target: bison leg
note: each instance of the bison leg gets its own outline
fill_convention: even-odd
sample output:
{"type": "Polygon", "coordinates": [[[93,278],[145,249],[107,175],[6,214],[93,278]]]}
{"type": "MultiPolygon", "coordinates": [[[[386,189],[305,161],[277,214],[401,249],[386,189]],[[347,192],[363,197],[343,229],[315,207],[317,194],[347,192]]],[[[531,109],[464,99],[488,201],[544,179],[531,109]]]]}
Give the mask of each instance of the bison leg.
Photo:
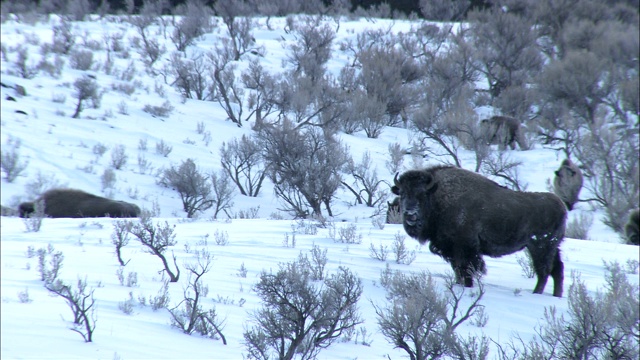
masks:
{"type": "Polygon", "coordinates": [[[561,258],[559,249],[556,253],[554,261],[552,270],[551,271],[551,275],[554,281],[554,287],[553,296],[562,297],[563,291],[564,269],[564,265],[561,258]]]}
{"type": "Polygon", "coordinates": [[[484,260],[476,253],[467,253],[465,256],[454,259],[450,262],[456,277],[456,281],[457,283],[466,287],[473,287],[473,278],[478,275],[486,272],[486,268],[484,260]]]}
{"type": "Polygon", "coordinates": [[[555,241],[544,239],[538,239],[534,245],[531,245],[527,247],[531,256],[533,264],[538,280],[533,292],[537,294],[543,294],[549,275],[551,275],[554,280],[554,296],[561,297],[562,295],[563,272],[564,272],[563,266],[558,249],[552,245],[555,241]],[[547,246],[540,246],[537,242],[546,243],[547,246]]]}

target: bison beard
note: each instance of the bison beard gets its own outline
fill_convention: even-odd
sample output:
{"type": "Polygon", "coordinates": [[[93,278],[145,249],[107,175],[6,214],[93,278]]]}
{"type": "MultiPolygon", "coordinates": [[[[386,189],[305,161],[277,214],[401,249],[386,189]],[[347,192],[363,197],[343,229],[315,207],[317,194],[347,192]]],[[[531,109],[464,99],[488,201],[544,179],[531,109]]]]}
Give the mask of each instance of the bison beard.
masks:
{"type": "MultiPolygon", "coordinates": [[[[56,218],[108,217],[136,217],[140,214],[140,209],[137,205],[121,201],[117,201],[87,193],[81,190],[67,189],[53,189],[44,193],[36,202],[44,202],[44,214],[49,217],[56,218]]],[[[26,202],[19,205],[19,213],[21,217],[26,217],[35,211],[35,207],[34,202],[26,202]]]]}
{"type": "Polygon", "coordinates": [[[400,205],[405,231],[423,245],[428,240],[430,250],[450,263],[456,275],[458,282],[468,287],[473,286],[473,274],[487,272],[482,256],[500,257],[527,248],[531,256],[538,281],[533,292],[542,294],[550,274],[554,281],[553,296],[562,297],[564,272],[559,247],[564,237],[567,211],[562,201],[553,193],[533,193],[512,191],[476,173],[455,167],[439,166],[420,170],[413,170],[396,177],[392,192],[400,197],[400,205]]]}

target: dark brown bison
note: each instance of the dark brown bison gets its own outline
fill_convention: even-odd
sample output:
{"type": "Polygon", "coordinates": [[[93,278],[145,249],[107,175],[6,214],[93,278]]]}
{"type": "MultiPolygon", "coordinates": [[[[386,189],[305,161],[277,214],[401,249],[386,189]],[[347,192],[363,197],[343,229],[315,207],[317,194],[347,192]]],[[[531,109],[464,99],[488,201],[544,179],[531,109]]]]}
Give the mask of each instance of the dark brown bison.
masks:
{"type": "Polygon", "coordinates": [[[528,147],[526,140],[522,131],[521,122],[517,119],[511,117],[501,116],[494,116],[488,119],[483,119],[480,124],[483,136],[488,144],[498,144],[500,149],[502,150],[506,149],[507,144],[513,151],[515,148],[515,144],[517,143],[521,150],[526,150],[528,147]]]}
{"type": "Polygon", "coordinates": [[[560,168],[555,171],[554,186],[554,193],[560,197],[570,211],[572,210],[574,205],[578,202],[578,196],[583,184],[583,178],[581,170],[572,162],[568,159],[565,159],[561,164],[560,168]]]}
{"type": "MultiPolygon", "coordinates": [[[[94,217],[136,217],[140,214],[140,209],[137,205],[121,201],[117,201],[87,193],[81,190],[69,189],[52,189],[40,196],[36,202],[44,202],[44,215],[54,218],[71,218],[94,217]]],[[[19,205],[19,213],[20,217],[26,217],[35,212],[35,202],[24,202],[19,205]]]]}
{"type": "Polygon", "coordinates": [[[633,209],[629,215],[628,223],[625,226],[625,234],[628,244],[635,245],[640,245],[640,232],[639,228],[640,218],[640,209],[633,209]]]}
{"type": "Polygon", "coordinates": [[[425,169],[408,171],[400,176],[396,175],[392,192],[399,196],[404,228],[407,233],[422,244],[429,240],[429,249],[451,264],[458,282],[468,287],[473,286],[473,274],[487,272],[482,256],[500,257],[527,248],[531,256],[538,280],[533,292],[542,294],[550,274],[554,281],[553,295],[561,298],[563,290],[564,266],[561,260],[559,246],[564,239],[567,211],[561,200],[552,193],[517,192],[504,187],[476,173],[451,166],[439,166],[425,169]]]}
{"type": "Polygon", "coordinates": [[[392,202],[387,202],[386,223],[389,224],[401,224],[402,220],[400,212],[400,197],[395,197],[392,202]]]}

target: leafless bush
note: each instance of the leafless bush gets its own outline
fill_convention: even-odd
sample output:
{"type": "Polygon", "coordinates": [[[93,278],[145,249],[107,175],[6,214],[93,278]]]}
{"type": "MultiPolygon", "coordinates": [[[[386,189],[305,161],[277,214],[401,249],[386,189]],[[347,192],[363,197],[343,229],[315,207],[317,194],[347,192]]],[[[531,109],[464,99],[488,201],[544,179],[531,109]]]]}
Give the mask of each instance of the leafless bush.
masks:
{"type": "Polygon", "coordinates": [[[252,33],[253,19],[248,16],[250,10],[247,3],[230,0],[219,0],[214,5],[214,10],[222,19],[226,28],[229,39],[233,49],[233,55],[232,60],[237,61],[241,56],[250,51],[257,51],[254,47],[255,41],[252,33]]]}
{"type": "Polygon", "coordinates": [[[111,236],[111,242],[115,247],[116,255],[118,259],[120,265],[124,267],[128,264],[130,260],[124,262],[122,258],[122,249],[129,244],[129,236],[131,228],[134,224],[129,220],[117,220],[113,222],[114,230],[111,236]]]}
{"type": "Polygon", "coordinates": [[[124,145],[120,144],[115,146],[114,146],[111,152],[111,167],[114,169],[119,170],[123,168],[126,164],[128,159],[128,155],[126,154],[126,150],[124,145]]]}
{"type": "Polygon", "coordinates": [[[39,71],[39,67],[28,61],[28,49],[20,43],[15,50],[17,53],[17,59],[13,62],[13,66],[14,66],[19,76],[25,79],[31,79],[35,77],[39,71]]]}
{"type": "Polygon", "coordinates": [[[447,274],[442,292],[429,274],[425,272],[407,275],[398,271],[392,272],[388,266],[381,276],[381,283],[386,291],[387,304],[383,306],[373,304],[380,330],[390,343],[405,351],[411,359],[438,359],[447,358],[470,359],[486,359],[488,352],[488,341],[484,336],[480,338],[475,337],[463,338],[454,333],[457,327],[478,313],[483,306],[478,303],[485,292],[481,281],[468,307],[462,307],[461,301],[465,297],[466,288],[457,287],[453,274],[447,274]]]}
{"type": "Polygon", "coordinates": [[[374,207],[385,200],[384,192],[380,189],[380,185],[384,183],[384,180],[379,180],[377,176],[377,168],[372,168],[371,159],[369,152],[365,152],[359,164],[357,164],[350,160],[347,166],[347,170],[354,179],[353,183],[349,184],[344,181],[340,182],[355,195],[357,204],[364,204],[370,207],[374,207]]]}
{"type": "Polygon", "coordinates": [[[313,128],[297,129],[291,122],[285,121],[282,127],[264,131],[259,134],[264,151],[265,162],[269,170],[269,177],[275,185],[275,193],[285,204],[284,210],[290,212],[297,218],[306,218],[310,215],[322,217],[321,205],[324,205],[329,215],[332,216],[330,203],[342,180],[340,171],[348,161],[346,148],[336,139],[323,133],[320,129],[313,128]]]}
{"type": "Polygon", "coordinates": [[[200,172],[192,159],[185,159],[179,167],[172,166],[162,172],[158,181],[160,185],[173,189],[179,193],[183,206],[183,210],[187,213],[187,217],[191,218],[198,212],[204,211],[212,207],[219,199],[214,196],[219,194],[212,194],[212,186],[207,177],[200,172]]]}
{"type": "Polygon", "coordinates": [[[129,291],[129,295],[128,299],[118,303],[118,307],[121,311],[127,315],[129,315],[133,314],[134,304],[135,306],[135,301],[133,297],[133,293],[129,291]]]}
{"type": "Polygon", "coordinates": [[[163,117],[165,118],[170,116],[174,109],[174,108],[170,101],[166,100],[160,105],[153,105],[147,104],[143,106],[143,111],[150,114],[155,117],[163,117]]]}
{"type": "Polygon", "coordinates": [[[362,293],[361,281],[345,267],[340,267],[338,271],[323,281],[323,287],[319,288],[310,280],[311,274],[299,260],[281,265],[277,273],[262,272],[258,283],[254,288],[263,303],[263,307],[255,311],[251,316],[254,326],[244,331],[244,344],[249,358],[265,360],[274,357],[290,360],[294,358],[309,359],[315,358],[321,349],[329,346],[345,332],[361,323],[357,308],[357,303],[362,293]]]}
{"type": "Polygon", "coordinates": [[[53,41],[50,49],[55,53],[59,54],[68,55],[70,51],[75,44],[75,34],[72,33],[72,23],[68,21],[63,18],[59,24],[53,26],[53,41]]]}
{"type": "Polygon", "coordinates": [[[406,236],[399,232],[394,235],[394,240],[391,246],[391,252],[394,254],[396,263],[409,265],[415,260],[416,256],[416,250],[409,251],[406,246],[405,242],[406,236]]]}
{"type": "Polygon", "coordinates": [[[385,161],[385,165],[388,171],[393,174],[397,173],[401,170],[403,163],[404,157],[406,150],[402,148],[399,143],[388,144],[389,159],[385,161]]]}
{"type": "Polygon", "coordinates": [[[516,191],[526,191],[527,185],[522,183],[522,181],[519,177],[518,168],[523,162],[510,159],[506,151],[501,151],[499,152],[490,154],[484,161],[482,165],[481,172],[488,176],[492,176],[500,180],[509,188],[516,191]]]}
{"type": "Polygon", "coordinates": [[[43,200],[39,200],[34,202],[34,212],[27,215],[27,217],[23,219],[27,232],[38,232],[40,231],[43,220],[46,216],[44,210],[45,208],[43,200]]]}
{"type": "Polygon", "coordinates": [[[12,183],[26,168],[28,164],[28,161],[24,162],[21,161],[19,151],[21,145],[21,141],[19,138],[15,138],[9,135],[5,144],[0,151],[0,160],[1,158],[0,166],[5,175],[6,182],[12,183]]]}
{"type": "Polygon", "coordinates": [[[172,146],[168,144],[162,139],[161,138],[160,142],[156,142],[156,147],[155,145],[156,153],[157,154],[166,157],[170,154],[172,150],[172,146]]]}
{"type": "Polygon", "coordinates": [[[153,311],[157,311],[157,310],[166,308],[170,300],[170,296],[168,292],[169,281],[165,281],[163,285],[156,296],[153,297],[149,296],[149,302],[151,306],[153,311]]]}
{"type": "Polygon", "coordinates": [[[589,239],[589,231],[593,223],[593,215],[583,212],[568,221],[567,226],[565,233],[565,237],[576,239],[589,239]]]}
{"type": "Polygon", "coordinates": [[[204,1],[198,0],[189,0],[184,4],[179,6],[175,9],[175,13],[183,15],[181,19],[175,26],[174,30],[170,37],[178,51],[183,51],[195,41],[198,37],[212,30],[212,25],[211,20],[213,15],[210,8],[205,5],[204,1]]]}
{"type": "Polygon", "coordinates": [[[85,71],[90,70],[94,63],[93,58],[93,52],[88,50],[83,50],[82,49],[71,52],[70,56],[70,60],[69,65],[74,69],[85,71]]]}
{"type": "Polygon", "coordinates": [[[102,192],[104,193],[108,193],[106,192],[114,189],[117,178],[114,170],[110,168],[106,168],[100,178],[102,187],[102,192]]]}
{"type": "Polygon", "coordinates": [[[80,334],[86,342],[92,342],[93,333],[96,326],[95,307],[95,300],[93,296],[95,289],[87,289],[87,282],[86,278],[83,280],[79,278],[77,282],[77,289],[74,290],[59,279],[51,282],[45,282],[45,288],[51,292],[66,299],[67,304],[73,313],[74,319],[71,330],[80,334]]]}
{"type": "Polygon", "coordinates": [[[267,171],[262,158],[262,149],[257,140],[244,135],[239,139],[234,139],[228,143],[223,143],[220,149],[221,164],[228,177],[235,183],[241,194],[254,197],[258,196],[260,190],[263,182],[267,175],[267,171]]]}
{"type": "Polygon", "coordinates": [[[214,240],[216,244],[220,246],[224,246],[229,244],[229,239],[228,232],[224,231],[220,231],[216,229],[214,233],[214,240]]]}
{"type": "Polygon", "coordinates": [[[498,355],[500,360],[565,358],[578,359],[636,359],[640,354],[640,347],[638,343],[638,334],[640,330],[640,299],[635,285],[631,285],[619,263],[604,264],[607,269],[605,276],[606,283],[604,291],[598,291],[594,294],[587,289],[586,285],[576,273],[572,273],[572,283],[569,288],[568,303],[568,312],[560,315],[554,306],[545,308],[543,323],[536,328],[536,336],[526,344],[518,335],[504,346],[497,344],[499,349],[498,355]]]}
{"type": "Polygon", "coordinates": [[[234,188],[231,181],[222,170],[217,173],[211,173],[211,183],[213,194],[214,206],[213,204],[214,211],[213,218],[216,219],[222,210],[231,219],[231,215],[227,212],[233,205],[233,199],[235,195],[234,188]]]}
{"type": "Polygon", "coordinates": [[[74,85],[75,90],[74,97],[78,100],[74,114],[71,118],[78,118],[80,114],[84,109],[86,101],[91,101],[92,107],[95,108],[99,108],[100,104],[101,96],[97,82],[93,79],[87,76],[84,76],[75,80],[74,85]]]}
{"type": "Polygon", "coordinates": [[[381,261],[385,262],[387,258],[389,253],[389,250],[387,246],[380,243],[379,248],[376,248],[371,242],[370,247],[370,252],[369,254],[371,258],[381,261]]]}
{"type": "Polygon", "coordinates": [[[159,273],[166,272],[170,279],[170,282],[177,282],[180,274],[180,270],[177,264],[175,255],[173,255],[173,260],[175,267],[175,274],[170,268],[170,266],[165,256],[165,252],[169,246],[174,246],[176,243],[174,229],[175,231],[175,224],[172,228],[167,222],[163,225],[154,226],[150,217],[143,212],[138,222],[133,224],[128,231],[133,235],[147,248],[147,252],[158,257],[162,261],[164,268],[159,273]]]}
{"type": "Polygon", "coordinates": [[[536,274],[532,258],[528,251],[524,251],[525,256],[517,255],[516,256],[516,260],[518,264],[521,268],[523,275],[527,278],[533,278],[537,275],[536,274]]]}
{"type": "Polygon", "coordinates": [[[53,246],[50,243],[47,248],[40,248],[37,250],[38,262],[38,271],[40,275],[40,280],[46,283],[51,283],[56,281],[58,277],[64,258],[64,254],[60,251],[56,252],[53,246]],[[47,257],[50,255],[49,263],[47,265],[47,257]]]}

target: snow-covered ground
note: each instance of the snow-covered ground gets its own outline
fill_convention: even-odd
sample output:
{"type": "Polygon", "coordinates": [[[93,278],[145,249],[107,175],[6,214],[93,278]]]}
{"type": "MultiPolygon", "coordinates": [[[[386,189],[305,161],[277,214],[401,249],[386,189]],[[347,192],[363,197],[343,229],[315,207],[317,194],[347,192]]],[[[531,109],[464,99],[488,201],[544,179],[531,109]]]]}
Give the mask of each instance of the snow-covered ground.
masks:
{"type": "MultiPolygon", "coordinates": [[[[218,103],[182,99],[175,89],[146,74],[139,55],[131,48],[130,58],[115,57],[115,70],[110,76],[100,69],[107,56],[105,50],[94,50],[95,71],[90,71],[105,92],[99,109],[85,109],[79,119],[71,119],[75,105],[72,83],[84,72],[69,68],[68,60],[59,79],[40,73],[34,79],[24,79],[10,74],[16,54],[13,50],[19,43],[29,48],[29,64],[35,65],[40,60],[39,45],[52,40],[52,27],[58,20],[53,16],[50,21],[33,25],[10,20],[1,25],[1,41],[10,59],[2,59],[2,83],[24,86],[28,96],[18,97],[13,89],[1,87],[1,126],[3,153],[9,138],[21,140],[20,157],[29,163],[24,174],[11,184],[2,180],[1,203],[8,207],[27,200],[25,186],[38,177],[97,194],[102,194],[101,175],[110,166],[110,149],[123,144],[129,157],[127,165],[117,172],[113,198],[135,203],[144,208],[160,208],[160,215],[154,221],[175,225],[177,245],[172,248],[180,266],[195,260],[193,250],[205,247],[215,256],[212,270],[202,278],[210,291],[202,306],[214,308],[227,321],[223,331],[229,344],[196,335],[189,336],[170,326],[169,312],[136,305],[133,314],[125,315],[117,306],[131,295],[135,298],[155,296],[162,286],[161,262],[133,240],[124,250],[123,258],[130,260],[123,274],[137,273],[137,287],[122,286],[117,277],[118,264],[111,241],[113,219],[45,219],[39,232],[28,232],[22,219],[2,216],[1,225],[1,358],[6,359],[243,359],[243,331],[250,326],[250,313],[261,305],[253,287],[262,271],[278,270],[278,264],[295,260],[301,252],[307,255],[314,244],[327,251],[329,274],[344,265],[361,278],[364,290],[359,306],[364,322],[357,329],[366,329],[368,347],[345,338],[320,353],[320,359],[398,359],[406,355],[386,340],[378,330],[373,306],[384,303],[384,289],[379,285],[381,271],[387,266],[406,272],[428,270],[440,284],[450,265],[407,237],[406,242],[418,255],[410,266],[378,261],[370,256],[370,245],[390,245],[397,234],[405,235],[401,225],[386,225],[382,230],[371,222],[375,209],[352,205],[353,196],[341,189],[333,208],[336,217],[330,220],[338,229],[355,223],[363,243],[346,245],[334,241],[325,227],[315,235],[306,235],[297,230],[295,247],[284,246],[285,237],[291,238],[299,220],[273,220],[280,206],[268,183],[257,198],[236,195],[231,214],[259,207],[257,219],[211,220],[211,212],[204,212],[197,220],[186,219],[177,192],[156,185],[156,171],[192,157],[203,172],[220,171],[219,150],[222,143],[251,132],[250,123],[241,128],[230,122],[218,103]],[[93,343],[84,343],[79,334],[68,330],[71,314],[63,298],[50,295],[39,278],[37,257],[28,257],[29,249],[46,248],[49,244],[65,255],[60,278],[71,284],[83,277],[95,291],[97,323],[93,343]],[[136,68],[136,90],[130,96],[112,89],[130,63],[136,68]],[[168,99],[176,110],[164,120],[142,111],[144,105],[160,105],[168,99]],[[153,148],[161,140],[174,147],[168,157],[156,154],[153,148]],[[228,234],[228,245],[216,245],[214,233],[228,234]],[[138,156],[149,161],[153,170],[139,171],[138,156]],[[97,143],[109,149],[101,158],[92,151],[97,143]],[[197,130],[200,122],[211,136],[209,144],[197,130]],[[247,270],[246,278],[238,275],[243,263],[247,270]],[[128,109],[128,116],[119,112],[123,102],[128,109]],[[147,142],[148,150],[139,150],[140,141],[147,142]],[[164,98],[154,89],[164,88],[164,98]],[[26,292],[30,301],[20,302],[26,292]],[[7,101],[9,95],[18,101],[7,101]]],[[[508,341],[516,333],[526,340],[532,336],[548,305],[566,311],[568,300],[551,297],[551,281],[543,295],[531,295],[536,280],[525,277],[517,260],[521,253],[496,259],[487,258],[486,293],[481,301],[489,320],[483,328],[466,323],[459,328],[460,333],[484,334],[500,344],[508,341]]],[[[588,240],[566,239],[562,247],[567,290],[574,270],[593,292],[604,285],[605,262],[639,260],[638,247],[621,244],[620,237],[603,225],[596,211],[588,240]]],[[[394,178],[384,166],[390,143],[409,144],[410,130],[386,127],[379,139],[369,139],[362,133],[340,136],[357,163],[368,150],[381,180],[394,178]]],[[[562,154],[536,146],[530,151],[512,151],[510,157],[523,162],[519,172],[529,191],[547,191],[547,183],[562,160],[562,154]]],[[[272,31],[261,18],[253,34],[258,45],[264,45],[267,54],[260,61],[272,71],[281,71],[292,36],[284,31],[285,19],[271,19],[272,31]]],[[[327,67],[336,73],[348,61],[347,54],[339,50],[339,43],[369,28],[390,28],[394,31],[407,31],[412,23],[405,21],[343,19],[337,29],[333,57],[327,67]]],[[[72,24],[80,47],[91,39],[102,43],[108,34],[122,33],[125,46],[137,34],[127,22],[97,20],[72,24]]],[[[187,278],[183,275],[178,284],[170,284],[171,307],[180,302],[187,278]]],[[[221,36],[219,29],[198,39],[195,47],[211,49],[221,36]]],[[[170,49],[174,48],[156,25],[151,31],[170,49]]],[[[474,167],[473,154],[462,152],[463,167],[474,167]]],[[[581,203],[569,217],[591,212],[587,205],[581,203]]],[[[405,170],[414,166],[410,158],[406,157],[405,170]]],[[[636,273],[628,278],[637,285],[638,277],[636,273]]]]}

